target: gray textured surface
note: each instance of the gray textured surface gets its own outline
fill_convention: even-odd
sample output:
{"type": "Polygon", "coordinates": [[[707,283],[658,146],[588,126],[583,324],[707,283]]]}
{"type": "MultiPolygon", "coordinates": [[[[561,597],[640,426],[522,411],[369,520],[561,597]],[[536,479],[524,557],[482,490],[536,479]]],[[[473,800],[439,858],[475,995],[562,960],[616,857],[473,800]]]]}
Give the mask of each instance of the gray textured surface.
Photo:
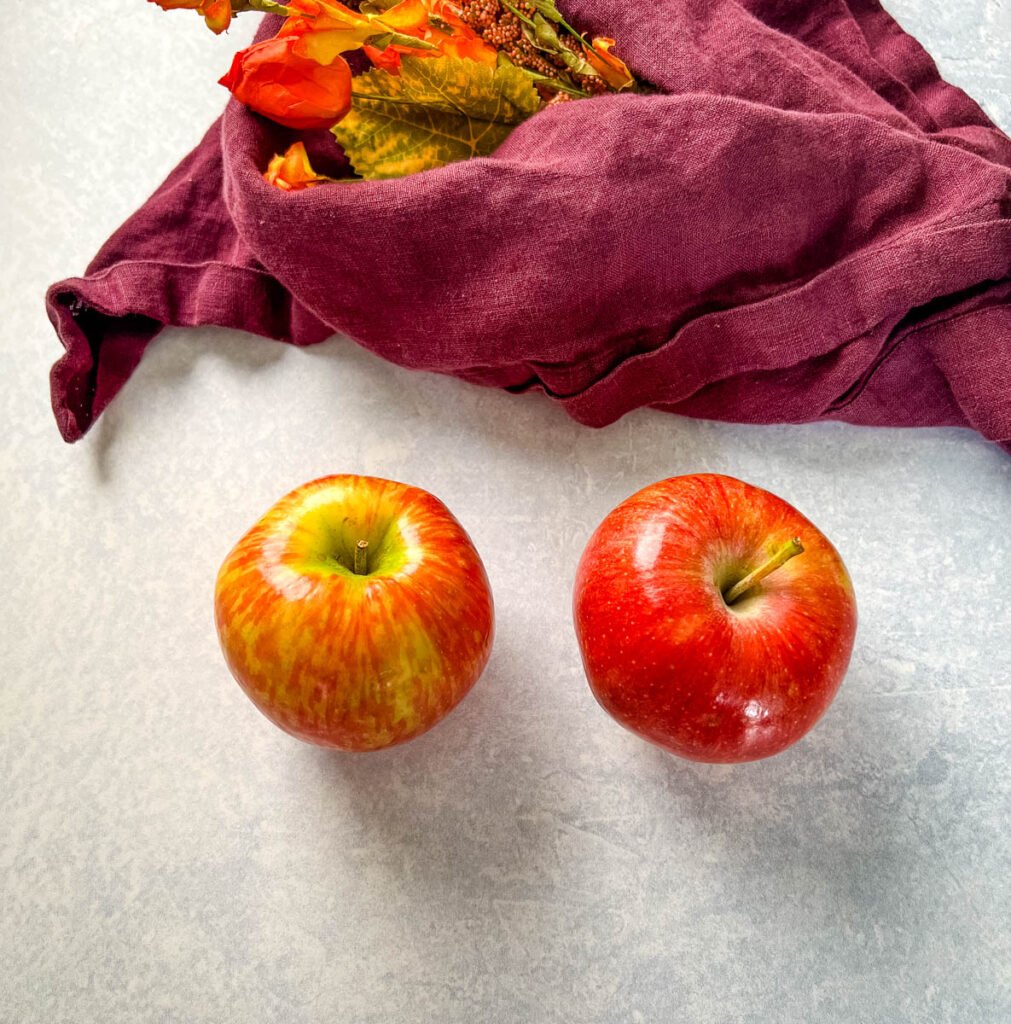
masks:
{"type": "MultiPolygon", "coordinates": [[[[46,283],[76,271],[193,143],[222,104],[215,78],[252,25],[216,41],[186,15],[166,16],[136,0],[97,0],[87,5],[9,5],[0,55],[1,118],[8,146],[0,173],[2,336],[5,615],[0,626],[0,1016],[5,1024],[308,1022],[683,1022],[710,1024],[954,1022],[1001,1024],[1011,1019],[1008,838],[1011,713],[1011,459],[966,432],[872,432],[835,425],[760,429],[693,422],[642,412],[600,433],[577,427],[543,399],[510,397],[395,369],[338,340],[306,353],[219,331],[167,332],[97,430],[75,449],[62,446],[47,408],[46,375],[58,348],[40,305],[46,283]],[[582,679],[567,609],[572,572],[592,525],[628,492],[665,475],[701,469],[735,473],[792,499],[833,537],[855,576],[862,618],[852,670],[825,722],[793,751],[756,766],[717,769],[676,762],[625,734],[596,708],[582,679]],[[232,541],[282,492],[310,477],[337,470],[362,470],[427,486],[457,511],[485,557],[498,602],[498,639],[489,671],[460,709],[432,733],[397,751],[349,759],[303,746],[270,728],[231,682],[217,651],[209,606],[214,572],[232,541]]],[[[1011,127],[1009,1],[896,0],[891,7],[1005,128],[1011,127]]]]}

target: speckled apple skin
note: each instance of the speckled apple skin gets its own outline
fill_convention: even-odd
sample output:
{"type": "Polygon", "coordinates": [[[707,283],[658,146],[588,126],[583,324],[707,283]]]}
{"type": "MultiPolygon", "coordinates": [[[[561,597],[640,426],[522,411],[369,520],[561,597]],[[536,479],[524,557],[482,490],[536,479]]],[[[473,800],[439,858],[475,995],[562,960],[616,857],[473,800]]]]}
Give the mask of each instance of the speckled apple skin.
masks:
{"type": "Polygon", "coordinates": [[[856,603],[850,578],[836,549],[806,517],[779,497],[729,476],[702,474],[664,479],[634,494],[605,517],[589,541],[580,562],[574,588],[574,620],[586,674],[595,698],[611,716],[635,733],[686,759],[720,763],[749,761],[774,755],[799,740],[823,715],[838,690],[849,662],[857,623],[856,603]],[[722,593],[795,536],[805,548],[730,607],[722,593]]]}
{"type": "Polygon", "coordinates": [[[461,701],[482,674],[493,643],[493,599],[483,564],[466,531],[439,499],[419,488],[371,477],[338,474],[305,484],[277,502],[235,546],[222,564],[215,588],[215,618],[222,649],[233,676],[260,711],[285,731],[312,743],[355,751],[374,750],[404,742],[431,728],[461,701]],[[353,551],[358,538],[369,541],[369,573],[361,576],[353,572],[353,551]]]}

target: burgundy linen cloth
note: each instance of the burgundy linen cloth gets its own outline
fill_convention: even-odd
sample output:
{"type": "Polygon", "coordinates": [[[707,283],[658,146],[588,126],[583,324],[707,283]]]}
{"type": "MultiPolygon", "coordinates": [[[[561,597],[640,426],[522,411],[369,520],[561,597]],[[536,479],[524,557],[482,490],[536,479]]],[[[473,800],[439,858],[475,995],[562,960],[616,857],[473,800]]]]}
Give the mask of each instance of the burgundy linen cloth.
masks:
{"type": "MultiPolygon", "coordinates": [[[[656,94],[611,96],[553,106],[518,127],[495,155],[392,181],[346,183],[286,194],[264,183],[261,171],[293,136],[233,102],[197,148],[104,247],[85,275],[52,286],[46,303],[67,352],[52,370],[52,402],[66,440],[79,439],[131,374],[147,344],[164,325],[221,324],[305,346],[340,331],[393,362],[507,389],[542,388],[583,424],[603,425],[644,404],[692,416],[749,422],[839,419],[863,425],[968,425],[1011,451],[1011,143],[964,93],[942,81],[929,55],[872,0],[664,0],[648,5],[606,0],[561,0],[566,18],[593,34],[612,35],[633,73],[657,87],[656,94]]],[[[275,33],[280,20],[268,18],[260,35],[275,33]]]]}

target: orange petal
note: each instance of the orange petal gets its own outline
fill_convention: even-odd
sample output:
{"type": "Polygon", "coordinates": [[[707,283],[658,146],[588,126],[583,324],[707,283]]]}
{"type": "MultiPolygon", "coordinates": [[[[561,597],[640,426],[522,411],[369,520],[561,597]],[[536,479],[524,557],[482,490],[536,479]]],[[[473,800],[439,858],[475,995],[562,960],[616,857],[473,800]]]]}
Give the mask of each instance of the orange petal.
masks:
{"type": "Polygon", "coordinates": [[[631,87],[634,83],[634,79],[626,65],[616,56],[609,51],[615,45],[615,40],[605,37],[597,37],[592,40],[592,48],[584,45],[584,50],[588,61],[613,90],[621,90],[631,87]]]}
{"type": "Polygon", "coordinates": [[[447,56],[472,60],[492,66],[497,64],[497,51],[474,33],[469,36],[459,33],[449,36],[439,32],[440,40],[433,39],[429,40],[438,44],[441,53],[447,56]]]}
{"type": "Polygon", "coordinates": [[[398,75],[400,71],[401,61],[401,56],[395,47],[388,47],[382,51],[375,47],[367,45],[363,47],[363,51],[375,67],[391,74],[398,75]]]}
{"type": "MultiPolygon", "coordinates": [[[[317,0],[288,0],[286,6],[291,10],[311,18],[315,17],[320,13],[320,6],[317,0]]],[[[282,29],[287,26],[282,26],[282,29]]]]}
{"type": "Polygon", "coordinates": [[[209,28],[217,34],[221,33],[229,26],[232,16],[231,0],[149,0],[155,3],[164,10],[188,9],[196,11],[203,15],[209,28]]]}
{"type": "Polygon", "coordinates": [[[231,0],[211,0],[202,5],[201,9],[208,27],[216,34],[222,33],[229,27],[232,17],[231,0]]]}
{"type": "Polygon", "coordinates": [[[300,141],[291,145],[284,155],[277,155],[272,158],[263,177],[270,184],[284,191],[298,191],[336,180],[316,173],[311,165],[304,143],[300,141]]]}
{"type": "Polygon", "coordinates": [[[381,27],[375,25],[372,19],[334,3],[325,3],[320,0],[295,0],[287,5],[301,14],[297,16],[288,16],[278,33],[280,37],[296,36],[300,40],[294,50],[299,56],[323,65],[331,64],[341,53],[360,48],[366,39],[383,31],[381,27]]]}
{"type": "Polygon", "coordinates": [[[376,27],[368,23],[355,27],[343,26],[331,28],[316,28],[298,36],[298,42],[294,49],[296,55],[323,65],[330,65],[342,52],[357,49],[363,45],[366,39],[378,33],[376,27]]]}
{"type": "Polygon", "coordinates": [[[438,0],[402,0],[386,11],[379,18],[383,26],[405,35],[413,35],[424,41],[437,46],[438,50],[411,50],[398,44],[394,48],[402,55],[425,57],[435,57],[441,55],[474,60],[494,66],[497,62],[497,51],[480,37],[459,16],[453,6],[438,0]],[[429,18],[434,13],[452,29],[450,33],[432,25],[429,18]]]}
{"type": "Polygon", "coordinates": [[[403,0],[384,12],[381,16],[383,24],[399,32],[406,34],[413,34],[422,30],[428,25],[428,9],[422,0],[403,0]]]}
{"type": "Polygon", "coordinates": [[[198,10],[202,7],[203,0],[149,0],[166,11],[178,9],[185,9],[198,10]]]}
{"type": "Polygon", "coordinates": [[[330,64],[325,66],[303,58],[293,52],[299,38],[290,36],[265,39],[236,54],[229,72],[220,80],[240,102],[279,123],[297,129],[330,127],[342,118],[351,107],[351,73],[346,61],[338,57],[330,64]]]}
{"type": "Polygon", "coordinates": [[[289,8],[296,11],[317,24],[321,28],[326,27],[330,28],[345,27],[351,28],[369,24],[370,18],[352,10],[342,4],[329,0],[290,0],[286,4],[289,8]]]}

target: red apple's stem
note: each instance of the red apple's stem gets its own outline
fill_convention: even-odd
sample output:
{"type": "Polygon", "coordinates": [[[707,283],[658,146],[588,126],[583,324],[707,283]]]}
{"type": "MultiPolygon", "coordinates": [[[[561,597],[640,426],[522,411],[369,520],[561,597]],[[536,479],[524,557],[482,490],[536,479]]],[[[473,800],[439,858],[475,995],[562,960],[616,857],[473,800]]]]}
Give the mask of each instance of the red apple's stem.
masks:
{"type": "Polygon", "coordinates": [[[804,548],[799,538],[794,537],[785,544],[765,562],[746,576],[725,592],[724,597],[727,604],[731,605],[754,586],[793,557],[803,552],[804,548]]]}
{"type": "Polygon", "coordinates": [[[353,570],[355,574],[362,575],[367,574],[368,548],[368,541],[363,539],[358,541],[354,553],[354,557],[353,570]]]}

